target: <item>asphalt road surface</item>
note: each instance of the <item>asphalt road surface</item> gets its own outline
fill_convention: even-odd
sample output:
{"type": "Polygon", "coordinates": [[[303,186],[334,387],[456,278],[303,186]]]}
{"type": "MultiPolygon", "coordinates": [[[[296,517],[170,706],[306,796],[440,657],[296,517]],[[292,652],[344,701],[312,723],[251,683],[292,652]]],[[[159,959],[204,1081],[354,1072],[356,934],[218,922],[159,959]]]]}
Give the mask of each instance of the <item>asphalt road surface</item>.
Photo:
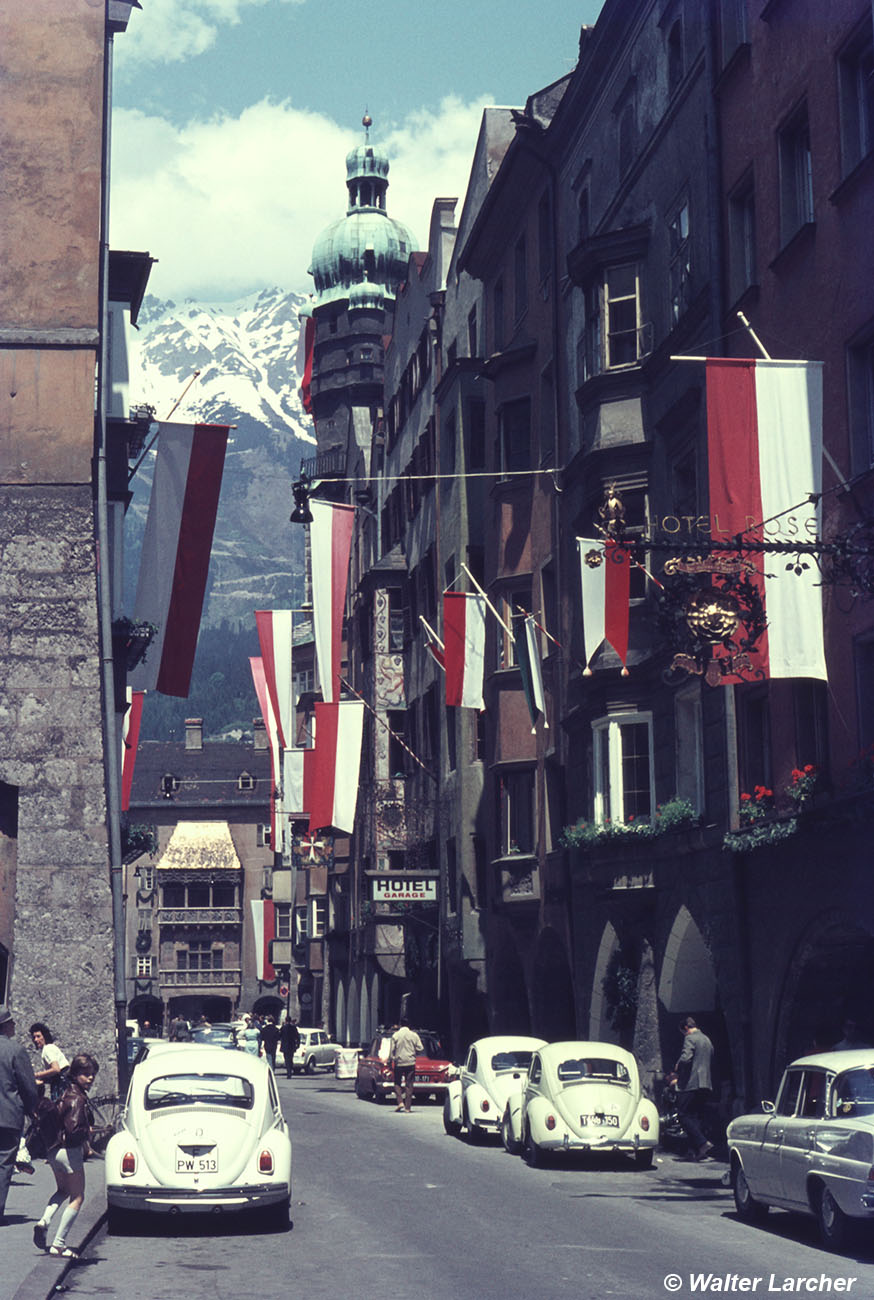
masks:
{"type": "Polygon", "coordinates": [[[99,1236],[66,1278],[66,1294],[78,1299],[115,1296],[130,1300],[284,1300],[300,1296],[313,1300],[379,1296],[392,1300],[505,1300],[509,1297],[536,1297],[540,1300],[632,1300],[699,1294],[874,1296],[874,1230],[850,1253],[839,1257],[820,1248],[814,1221],[773,1211],[765,1228],[738,1222],[729,1190],[721,1184],[725,1166],[709,1160],[697,1166],[660,1153],[655,1169],[643,1173],[618,1160],[531,1169],[496,1144],[472,1145],[443,1133],[441,1107],[429,1102],[408,1115],[356,1098],[350,1084],[321,1075],[278,1082],[293,1141],[292,1227],[286,1234],[263,1233],[235,1218],[148,1220],[130,1236],[99,1236]]]}

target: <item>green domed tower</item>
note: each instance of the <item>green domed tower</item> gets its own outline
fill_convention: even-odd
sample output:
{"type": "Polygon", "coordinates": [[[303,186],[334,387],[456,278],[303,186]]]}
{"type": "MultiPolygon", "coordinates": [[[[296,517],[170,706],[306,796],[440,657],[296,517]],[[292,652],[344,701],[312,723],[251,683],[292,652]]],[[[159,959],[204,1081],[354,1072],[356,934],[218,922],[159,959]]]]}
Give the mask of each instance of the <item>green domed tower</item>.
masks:
{"type": "Polygon", "coordinates": [[[382,413],[384,338],[391,333],[395,298],[406,277],[409,258],[414,248],[413,236],[402,223],[388,216],[386,209],[389,163],[386,154],[369,142],[372,119],[364,114],[365,140],[346,156],[347,210],[345,216],[329,224],[315,240],[309,272],[315,281],[312,311],[315,326],[311,394],[318,449],[317,477],[330,477],[330,465],[344,463],[334,473],[345,474],[345,454],[363,446],[366,425],[373,426],[382,413]]]}

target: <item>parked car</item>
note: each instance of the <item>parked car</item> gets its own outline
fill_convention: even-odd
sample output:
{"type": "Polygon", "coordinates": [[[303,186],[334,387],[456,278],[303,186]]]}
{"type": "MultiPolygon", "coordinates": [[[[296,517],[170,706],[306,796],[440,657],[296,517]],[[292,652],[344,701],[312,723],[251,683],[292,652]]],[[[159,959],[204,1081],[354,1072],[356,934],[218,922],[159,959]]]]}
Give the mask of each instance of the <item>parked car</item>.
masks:
{"type": "MultiPolygon", "coordinates": [[[[378,1031],[369,1048],[363,1051],[359,1059],[355,1087],[358,1097],[382,1102],[395,1094],[393,1065],[390,1059],[392,1033],[387,1029],[378,1031]]],[[[444,1099],[450,1079],[456,1075],[456,1067],[446,1058],[438,1035],[432,1031],[419,1030],[425,1051],[416,1060],[414,1080],[414,1096],[421,1098],[430,1095],[439,1100],[444,1099]]]]}
{"type": "Polygon", "coordinates": [[[126,1048],[127,1060],[129,1069],[140,1063],[147,1055],[157,1047],[165,1045],[167,1040],[159,1038],[146,1038],[136,1035],[131,1035],[126,1040],[126,1048]]]}
{"type": "Polygon", "coordinates": [[[217,1022],[206,1026],[194,1027],[191,1032],[191,1041],[206,1046],[218,1046],[230,1050],[238,1047],[236,1032],[232,1024],[223,1022],[217,1022]]]}
{"type": "Polygon", "coordinates": [[[297,1073],[302,1071],[311,1075],[318,1069],[333,1070],[340,1045],[332,1041],[325,1030],[312,1028],[299,1028],[300,1043],[293,1057],[293,1072],[297,1073]]]}
{"type": "Polygon", "coordinates": [[[108,1142],[105,1159],[109,1230],[119,1232],[132,1212],[151,1213],[260,1210],[260,1222],[269,1221],[277,1229],[287,1226],[291,1185],[291,1141],[280,1106],[272,1071],[264,1060],[242,1053],[230,1054],[220,1048],[185,1044],[152,1053],[134,1069],[118,1130],[108,1142]]]}
{"type": "Polygon", "coordinates": [[[469,1049],[459,1076],[449,1082],[443,1108],[444,1127],[447,1133],[458,1135],[465,1130],[469,1140],[475,1141],[485,1133],[498,1134],[510,1096],[521,1091],[534,1051],[547,1045],[542,1039],[529,1036],[489,1036],[474,1042],[469,1049]]]}
{"type": "Polygon", "coordinates": [[[638,1066],[632,1053],[612,1044],[588,1041],[566,1041],[549,1044],[535,1051],[521,1089],[509,1098],[502,1122],[502,1137],[507,1151],[521,1151],[529,1164],[538,1166],[546,1153],[593,1152],[617,1152],[631,1154],[638,1168],[651,1168],[659,1138],[659,1121],[655,1105],[641,1094],[638,1066]]]}
{"type": "Polygon", "coordinates": [[[775,1103],[762,1101],[761,1112],[740,1116],[731,1121],[727,1131],[731,1181],[738,1216],[748,1221],[762,1221],[771,1206],[816,1216],[824,1244],[838,1250],[848,1241],[853,1225],[874,1219],[874,1049],[853,1049],[815,1054],[798,1059],[785,1070],[775,1103]]]}

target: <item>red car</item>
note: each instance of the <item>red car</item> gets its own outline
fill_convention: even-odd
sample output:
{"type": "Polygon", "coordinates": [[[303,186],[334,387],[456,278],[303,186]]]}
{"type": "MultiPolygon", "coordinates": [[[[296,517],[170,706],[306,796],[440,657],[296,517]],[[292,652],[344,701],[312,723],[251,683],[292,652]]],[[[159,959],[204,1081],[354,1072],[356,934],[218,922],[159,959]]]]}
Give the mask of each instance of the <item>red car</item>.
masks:
{"type": "MultiPolygon", "coordinates": [[[[381,1102],[395,1097],[394,1071],[390,1059],[391,1031],[380,1030],[368,1049],[362,1051],[358,1064],[355,1087],[357,1097],[381,1102]]],[[[440,1102],[446,1094],[449,1080],[456,1074],[456,1067],[444,1057],[439,1037],[431,1031],[418,1031],[425,1049],[425,1053],[417,1057],[414,1081],[414,1096],[420,1098],[430,1095],[440,1102]]]]}

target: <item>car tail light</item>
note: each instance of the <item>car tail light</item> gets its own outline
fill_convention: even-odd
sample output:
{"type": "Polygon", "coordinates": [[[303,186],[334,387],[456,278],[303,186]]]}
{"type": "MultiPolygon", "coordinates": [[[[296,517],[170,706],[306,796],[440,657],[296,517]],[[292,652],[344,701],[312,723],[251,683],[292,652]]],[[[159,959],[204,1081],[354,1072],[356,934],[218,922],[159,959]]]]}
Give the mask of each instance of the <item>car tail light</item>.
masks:
{"type": "Polygon", "coordinates": [[[272,1152],[268,1148],[261,1151],[258,1164],[259,1172],[263,1174],[272,1174],[274,1169],[274,1164],[272,1152]]]}
{"type": "Polygon", "coordinates": [[[556,1125],[556,1120],[554,1115],[551,1114],[546,1117],[546,1128],[551,1131],[555,1129],[556,1125]]]}
{"type": "Polygon", "coordinates": [[[130,1176],[136,1173],[136,1155],[132,1152],[128,1151],[123,1155],[121,1163],[121,1172],[123,1176],[130,1176]]]}
{"type": "Polygon", "coordinates": [[[648,1132],[650,1126],[648,1117],[645,1115],[643,1115],[640,1120],[640,1127],[644,1132],[648,1132]]]}
{"type": "Polygon", "coordinates": [[[488,1112],[490,1108],[490,1104],[488,1098],[483,1098],[481,1102],[481,1109],[484,1113],[488,1112]]]}

